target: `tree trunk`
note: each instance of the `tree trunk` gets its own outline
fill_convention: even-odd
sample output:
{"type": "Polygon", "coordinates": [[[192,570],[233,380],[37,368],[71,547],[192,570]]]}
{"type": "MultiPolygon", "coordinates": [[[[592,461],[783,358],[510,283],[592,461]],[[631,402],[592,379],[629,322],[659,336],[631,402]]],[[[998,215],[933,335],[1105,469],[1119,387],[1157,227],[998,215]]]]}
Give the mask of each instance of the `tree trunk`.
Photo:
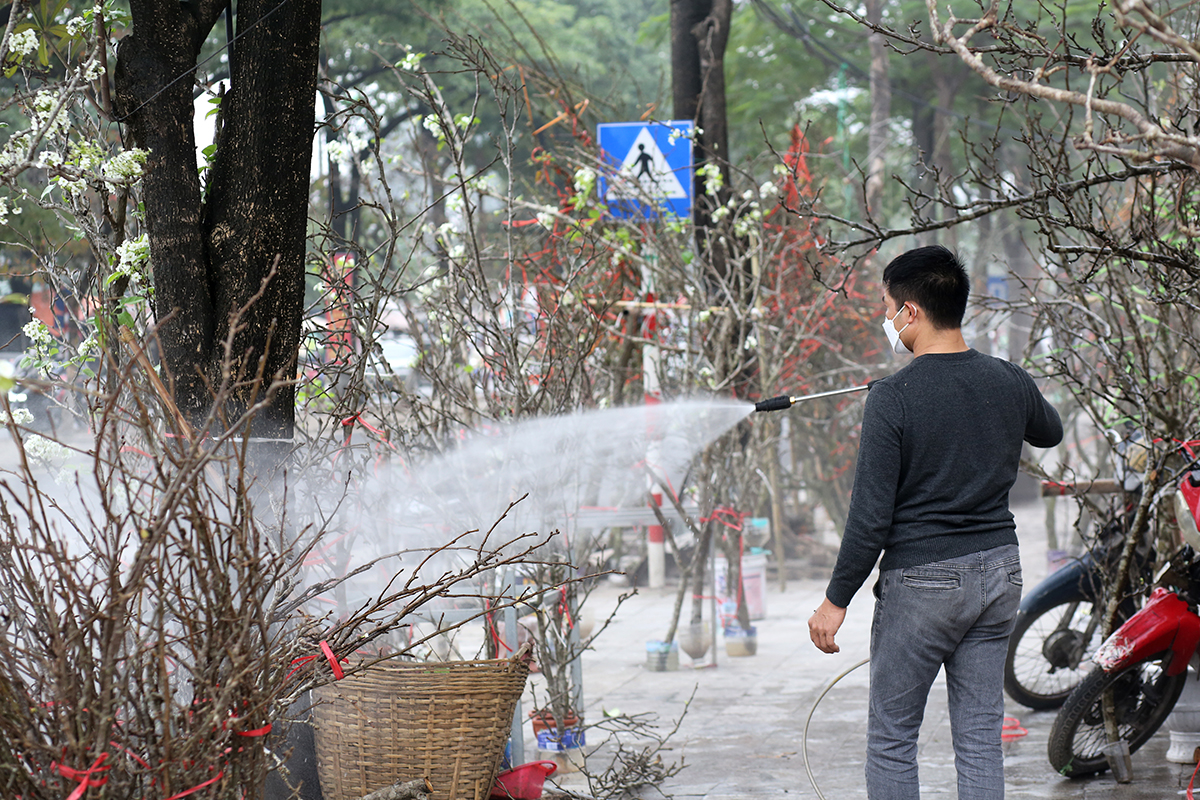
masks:
{"type": "Polygon", "coordinates": [[[675,119],[696,120],[703,84],[700,68],[700,48],[693,31],[710,13],[713,0],[670,0],[670,16],[673,113],[675,119]]]}
{"type": "Polygon", "coordinates": [[[150,240],[155,287],[154,310],[159,324],[160,354],[178,406],[192,421],[202,419],[207,406],[201,402],[205,359],[212,348],[212,301],[201,226],[201,188],[197,170],[191,78],[203,40],[224,8],[224,3],[209,1],[194,4],[158,3],[148,0],[131,0],[133,30],[120,42],[114,76],[116,110],[128,127],[134,145],[148,151],[143,181],[146,230],[150,240]]]}
{"type": "Polygon", "coordinates": [[[731,0],[671,0],[671,23],[673,114],[676,119],[694,120],[699,130],[695,140],[694,159],[694,214],[698,253],[709,256],[718,275],[726,275],[726,260],[723,248],[710,248],[709,232],[712,227],[712,210],[730,197],[725,87],[723,61],[728,39],[732,8],[731,0]],[[721,168],[723,187],[712,196],[708,194],[708,184],[700,168],[710,162],[721,168]]]}
{"type": "MultiPolygon", "coordinates": [[[[295,0],[284,5],[262,0],[241,0],[236,11],[239,39],[230,55],[231,85],[222,102],[222,133],[203,198],[197,172],[190,77],[205,37],[227,4],[224,0],[171,3],[131,0],[133,30],[120,44],[115,74],[118,108],[136,146],[149,150],[144,185],[162,363],[179,407],[193,424],[200,424],[211,409],[213,387],[229,375],[243,378],[220,411],[232,419],[263,398],[263,390],[274,380],[294,380],[302,311],[307,208],[321,7],[320,0],[295,0]],[[231,363],[225,365],[224,342],[232,340],[231,363]],[[246,381],[260,371],[265,381],[261,387],[246,381]]],[[[294,418],[294,390],[286,383],[275,390],[252,422],[251,435],[290,439],[294,418]]]]}
{"type": "MultiPolygon", "coordinates": [[[[868,171],[865,189],[865,209],[870,216],[880,213],[884,179],[886,147],[889,140],[888,123],[891,112],[891,98],[887,46],[884,37],[878,33],[871,33],[868,38],[870,57],[870,82],[871,110],[868,140],[868,171]]],[[[866,7],[867,22],[878,26],[882,20],[882,0],[868,0],[866,7]]]]}

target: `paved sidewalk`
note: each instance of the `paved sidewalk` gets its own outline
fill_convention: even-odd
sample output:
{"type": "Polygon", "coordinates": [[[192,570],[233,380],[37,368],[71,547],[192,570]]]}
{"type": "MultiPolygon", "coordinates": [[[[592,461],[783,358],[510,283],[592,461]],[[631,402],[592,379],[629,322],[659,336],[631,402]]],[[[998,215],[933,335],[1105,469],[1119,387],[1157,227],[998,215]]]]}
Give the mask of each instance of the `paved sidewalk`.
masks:
{"type": "MultiPolygon", "coordinates": [[[[766,618],[757,622],[759,651],[753,657],[728,658],[718,637],[717,666],[694,669],[684,653],[679,671],[653,672],[646,668],[645,643],[665,635],[675,591],[642,589],[620,607],[614,621],[584,658],[586,720],[595,722],[605,712],[654,713],[666,727],[684,715],[665,761],[683,760],[687,767],[664,783],[664,793],[679,798],[711,800],[763,797],[818,797],[807,775],[801,749],[805,721],[815,700],[835,676],[867,657],[872,601],[865,589],[853,602],[839,638],[841,654],[821,654],[808,640],[806,621],[823,596],[824,579],[790,580],[786,594],[770,587],[766,618]]],[[[1192,770],[1165,762],[1168,734],[1162,730],[1134,756],[1134,783],[1118,786],[1109,773],[1085,780],[1068,780],[1053,773],[1046,758],[1046,742],[1055,712],[1033,712],[1010,701],[1005,711],[1029,732],[1006,751],[1008,798],[1159,800],[1183,796],[1192,770]]],[[[825,800],[865,797],[862,764],[865,745],[867,667],[852,672],[829,691],[813,714],[808,737],[809,765],[825,800]]],[[[939,677],[931,693],[919,749],[923,798],[957,797],[943,677],[939,677]]],[[[1028,588],[1045,574],[1043,507],[1037,502],[1016,509],[1028,588]]],[[[615,604],[620,588],[603,585],[588,600],[597,617],[615,604]]],[[[609,748],[590,732],[588,743],[593,766],[604,766],[609,748]]],[[[578,774],[556,775],[563,788],[586,792],[586,784],[578,774]]],[[[527,732],[527,761],[540,758],[527,732]]]]}

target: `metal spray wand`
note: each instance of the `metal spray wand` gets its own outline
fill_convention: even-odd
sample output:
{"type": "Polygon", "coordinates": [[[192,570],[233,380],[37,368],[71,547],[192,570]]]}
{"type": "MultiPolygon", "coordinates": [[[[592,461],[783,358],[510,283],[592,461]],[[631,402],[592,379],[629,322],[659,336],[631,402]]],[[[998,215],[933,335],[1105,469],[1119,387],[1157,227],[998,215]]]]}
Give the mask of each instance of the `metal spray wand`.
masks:
{"type": "Polygon", "coordinates": [[[799,402],[852,393],[868,389],[872,383],[864,384],[864,385],[801,396],[791,396],[783,395],[764,400],[755,404],[755,412],[761,412],[784,410],[799,402]]]}

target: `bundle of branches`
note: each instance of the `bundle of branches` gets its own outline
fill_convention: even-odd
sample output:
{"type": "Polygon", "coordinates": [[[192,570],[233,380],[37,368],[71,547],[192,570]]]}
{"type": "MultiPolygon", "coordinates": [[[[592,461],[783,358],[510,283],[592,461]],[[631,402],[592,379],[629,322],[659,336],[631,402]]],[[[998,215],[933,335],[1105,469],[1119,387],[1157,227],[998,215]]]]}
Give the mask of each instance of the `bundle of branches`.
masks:
{"type": "MultiPolygon", "coordinates": [[[[111,797],[176,796],[204,786],[209,796],[258,798],[273,763],[267,737],[304,692],[371,661],[372,643],[405,624],[404,619],[436,597],[475,595],[485,572],[517,562],[527,550],[517,546],[466,548],[457,536],[444,546],[456,549],[454,567],[428,578],[419,568],[432,553],[407,553],[381,589],[333,615],[319,604],[336,588],[385,563],[378,558],[311,583],[304,567],[324,538],[338,532],[327,525],[295,525],[286,485],[252,469],[245,419],[224,435],[203,438],[173,425],[171,410],[133,363],[120,371],[118,395],[93,395],[93,435],[74,447],[33,434],[18,411],[7,414],[12,467],[0,474],[0,657],[7,666],[0,680],[0,796],[57,799],[99,786],[111,797]],[[355,652],[369,655],[357,665],[345,662],[355,652]]],[[[216,388],[216,406],[221,408],[223,387],[216,388]]]]}

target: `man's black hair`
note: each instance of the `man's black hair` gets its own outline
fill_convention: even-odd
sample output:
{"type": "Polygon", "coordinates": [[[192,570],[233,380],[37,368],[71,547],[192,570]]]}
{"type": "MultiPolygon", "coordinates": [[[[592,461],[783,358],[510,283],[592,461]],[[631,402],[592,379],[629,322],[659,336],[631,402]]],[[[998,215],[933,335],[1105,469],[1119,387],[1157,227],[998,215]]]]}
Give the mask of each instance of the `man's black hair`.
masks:
{"type": "Polygon", "coordinates": [[[935,329],[951,329],[961,327],[969,296],[970,284],[964,265],[955,253],[940,244],[910,250],[891,261],[885,269],[882,280],[885,288],[898,305],[908,302],[914,303],[924,311],[935,329]]]}

